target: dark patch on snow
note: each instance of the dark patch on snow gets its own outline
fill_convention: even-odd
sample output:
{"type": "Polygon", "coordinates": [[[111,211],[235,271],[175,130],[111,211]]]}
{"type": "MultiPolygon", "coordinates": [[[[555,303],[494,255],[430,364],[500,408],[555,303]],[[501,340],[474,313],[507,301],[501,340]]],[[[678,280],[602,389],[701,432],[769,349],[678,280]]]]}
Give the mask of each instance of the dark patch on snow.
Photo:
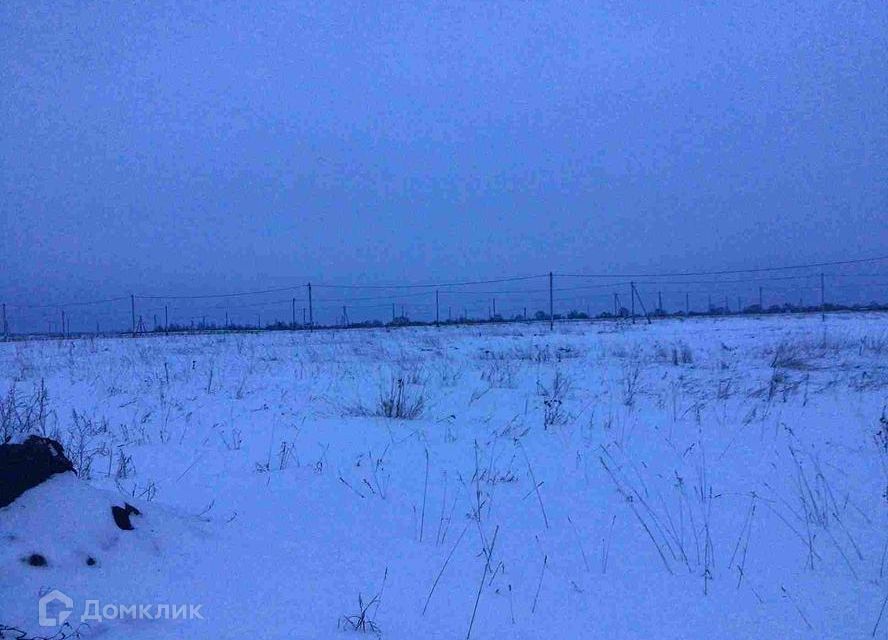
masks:
{"type": "Polygon", "coordinates": [[[40,484],[55,474],[74,471],[73,466],[64,453],[62,445],[54,440],[37,436],[30,436],[23,444],[0,444],[0,509],[10,504],[26,491],[40,484]]]}
{"type": "Polygon", "coordinates": [[[48,565],[46,558],[41,554],[34,553],[27,557],[22,560],[33,567],[44,567],[48,565]]]}
{"type": "Polygon", "coordinates": [[[134,530],[130,518],[131,515],[142,515],[139,510],[128,503],[125,503],[124,507],[112,506],[112,514],[116,525],[123,530],[134,530]]]}
{"type": "Polygon", "coordinates": [[[91,567],[96,565],[97,561],[93,557],[89,556],[86,561],[86,565],[91,567]]]}

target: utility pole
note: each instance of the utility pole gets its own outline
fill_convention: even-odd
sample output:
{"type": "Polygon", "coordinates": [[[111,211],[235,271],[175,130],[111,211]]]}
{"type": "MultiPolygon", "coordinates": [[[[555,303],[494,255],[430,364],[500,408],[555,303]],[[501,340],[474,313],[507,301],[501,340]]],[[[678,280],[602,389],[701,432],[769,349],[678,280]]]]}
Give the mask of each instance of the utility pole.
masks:
{"type": "MultiPolygon", "coordinates": [[[[651,324],[651,319],[647,312],[642,299],[636,290],[634,282],[631,283],[632,288],[632,292],[637,298],[648,324],[651,324]]],[[[633,323],[634,321],[634,297],[633,299],[633,323]]]]}
{"type": "Polygon", "coordinates": [[[634,281],[630,283],[630,287],[631,309],[631,314],[632,324],[635,324],[635,285],[634,281]]]}
{"type": "Polygon", "coordinates": [[[309,312],[309,320],[310,330],[314,331],[313,330],[314,326],[313,317],[313,309],[312,290],[312,286],[310,282],[307,285],[308,292],[309,312]]]}
{"type": "Polygon", "coordinates": [[[135,338],[136,336],[136,326],[135,309],[134,294],[131,294],[131,310],[132,332],[132,337],[135,338]]]}
{"type": "Polygon", "coordinates": [[[690,294],[686,292],[686,316],[689,316],[690,314],[689,295],[690,294]]]}
{"type": "Polygon", "coordinates": [[[763,301],[763,287],[759,285],[758,290],[758,296],[760,312],[764,312],[763,301]]]}
{"type": "Polygon", "coordinates": [[[523,319],[526,323],[527,317],[527,310],[526,305],[523,309],[523,319]]]}
{"type": "Polygon", "coordinates": [[[230,323],[229,322],[229,314],[227,310],[226,309],[225,316],[225,328],[228,329],[230,323]]]}
{"type": "Polygon", "coordinates": [[[619,300],[618,295],[615,291],[613,294],[614,312],[614,316],[615,318],[619,316],[619,300]]]}
{"type": "Polygon", "coordinates": [[[662,295],[661,291],[658,291],[658,315],[662,315],[663,312],[662,295]]]}
{"type": "Polygon", "coordinates": [[[64,309],[61,309],[61,333],[62,337],[66,337],[66,322],[65,313],[64,309]]]}
{"type": "Polygon", "coordinates": [[[6,303],[2,303],[2,317],[3,327],[4,341],[8,341],[8,327],[6,309],[6,303]]]}
{"type": "Polygon", "coordinates": [[[825,276],[823,272],[821,272],[820,277],[820,288],[821,298],[820,302],[821,312],[821,317],[822,321],[825,321],[825,276]]]}
{"type": "Polygon", "coordinates": [[[550,331],[554,330],[554,311],[553,288],[553,273],[549,271],[549,309],[550,327],[550,331]]]}
{"type": "Polygon", "coordinates": [[[737,310],[738,314],[743,312],[742,311],[742,300],[740,296],[738,296],[737,301],[737,310]]]}
{"type": "Polygon", "coordinates": [[[495,298],[496,297],[492,298],[492,317],[495,317],[496,315],[496,302],[495,298]]]}
{"type": "Polygon", "coordinates": [[[712,301],[712,297],[710,293],[708,296],[708,312],[711,314],[713,310],[712,301]]]}
{"type": "Polygon", "coordinates": [[[155,314],[153,314],[153,330],[156,331],[157,331],[158,327],[157,320],[157,315],[155,314]]]}
{"type": "Polygon", "coordinates": [[[396,306],[394,302],[392,304],[392,322],[394,322],[396,318],[396,306]]]}
{"type": "Polygon", "coordinates": [[[164,329],[167,334],[169,330],[168,309],[168,305],[165,305],[164,310],[164,329]]]}
{"type": "Polygon", "coordinates": [[[439,292],[436,288],[435,295],[435,326],[438,327],[440,322],[439,311],[439,292]]]}
{"type": "Polygon", "coordinates": [[[295,329],[296,323],[296,300],[294,296],[291,301],[291,328],[295,329]]]}

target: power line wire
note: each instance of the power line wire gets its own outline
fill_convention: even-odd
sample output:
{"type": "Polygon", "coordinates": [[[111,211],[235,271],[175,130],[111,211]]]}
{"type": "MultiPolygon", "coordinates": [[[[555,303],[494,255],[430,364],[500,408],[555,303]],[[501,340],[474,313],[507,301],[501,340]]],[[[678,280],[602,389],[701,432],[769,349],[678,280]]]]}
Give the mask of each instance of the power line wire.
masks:
{"type": "Polygon", "coordinates": [[[554,275],[561,277],[594,278],[603,278],[616,277],[627,278],[650,277],[681,277],[688,276],[721,275],[780,271],[800,269],[868,263],[888,260],[888,255],[869,258],[824,262],[785,266],[727,270],[688,272],[645,273],[615,274],[577,274],[555,273],[554,275]]]}
{"type": "Polygon", "coordinates": [[[536,274],[538,275],[519,276],[495,279],[470,281],[417,284],[383,285],[378,285],[330,284],[326,283],[316,284],[312,283],[312,287],[325,288],[366,289],[390,289],[441,288],[510,282],[523,281],[548,277],[548,274],[536,274]]]}
{"type": "Polygon", "coordinates": [[[121,296],[119,297],[97,300],[79,301],[75,301],[62,304],[21,305],[17,304],[9,304],[9,308],[30,309],[58,309],[70,307],[94,305],[129,300],[129,296],[121,296]]]}

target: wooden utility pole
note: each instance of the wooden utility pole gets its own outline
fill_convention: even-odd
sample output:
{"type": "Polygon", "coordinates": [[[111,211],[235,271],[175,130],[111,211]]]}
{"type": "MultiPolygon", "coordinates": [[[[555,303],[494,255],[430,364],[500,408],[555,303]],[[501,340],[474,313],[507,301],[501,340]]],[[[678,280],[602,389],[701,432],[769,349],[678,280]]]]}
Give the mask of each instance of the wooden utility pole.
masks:
{"type": "Polygon", "coordinates": [[[291,301],[291,328],[295,329],[296,323],[296,300],[294,296],[291,301]]]}
{"type": "Polygon", "coordinates": [[[613,294],[614,312],[614,317],[618,317],[619,315],[619,300],[618,295],[615,291],[613,294]]]}
{"type": "Polygon", "coordinates": [[[495,298],[496,297],[492,298],[492,317],[495,317],[497,313],[496,310],[496,300],[495,298]]]}
{"type": "Polygon", "coordinates": [[[394,322],[396,318],[396,306],[394,302],[392,304],[392,322],[394,322]]]}
{"type": "Polygon", "coordinates": [[[689,293],[686,292],[686,316],[689,316],[690,314],[689,297],[689,293]]]}
{"type": "Polygon", "coordinates": [[[61,333],[62,337],[66,337],[66,320],[65,313],[64,309],[61,309],[61,333]]]}
{"type": "Polygon", "coordinates": [[[632,324],[635,324],[635,285],[634,281],[630,283],[630,287],[631,309],[631,314],[632,324]]]}
{"type": "Polygon", "coordinates": [[[643,313],[649,325],[651,323],[651,319],[647,312],[642,299],[638,293],[634,281],[631,284],[633,296],[633,322],[634,320],[634,299],[637,298],[638,302],[641,307],[643,313]]]}
{"type": "Polygon", "coordinates": [[[821,317],[822,321],[825,321],[825,276],[823,272],[821,272],[820,277],[820,297],[821,317]]]}
{"type": "Polygon", "coordinates": [[[758,298],[760,311],[764,312],[763,301],[763,287],[759,285],[758,290],[758,298]]]}
{"type": "Polygon", "coordinates": [[[636,295],[638,299],[639,305],[640,305],[645,318],[648,324],[652,324],[650,316],[647,312],[646,308],[641,297],[638,293],[636,288],[636,295]]]}
{"type": "Polygon", "coordinates": [[[132,337],[136,338],[136,326],[135,307],[134,296],[135,295],[131,294],[131,311],[132,333],[132,337]]]}
{"type": "Polygon", "coordinates": [[[164,329],[168,334],[169,328],[168,309],[168,305],[165,305],[164,310],[164,329]]]}
{"type": "Polygon", "coordinates": [[[6,309],[6,303],[2,303],[2,319],[3,327],[4,341],[8,341],[8,327],[6,309]]]}
{"type": "Polygon", "coordinates": [[[313,307],[312,290],[312,286],[310,282],[307,285],[308,292],[309,312],[309,322],[310,330],[313,330],[314,326],[313,317],[313,307]]]}
{"type": "Polygon", "coordinates": [[[658,291],[658,315],[662,314],[663,312],[662,295],[661,291],[658,291]]]}
{"type": "Polygon", "coordinates": [[[550,331],[554,329],[554,310],[553,287],[553,273],[549,271],[549,309],[550,327],[550,331]]]}
{"type": "Polygon", "coordinates": [[[435,326],[438,327],[440,322],[439,309],[439,292],[437,289],[435,292],[435,326]]]}

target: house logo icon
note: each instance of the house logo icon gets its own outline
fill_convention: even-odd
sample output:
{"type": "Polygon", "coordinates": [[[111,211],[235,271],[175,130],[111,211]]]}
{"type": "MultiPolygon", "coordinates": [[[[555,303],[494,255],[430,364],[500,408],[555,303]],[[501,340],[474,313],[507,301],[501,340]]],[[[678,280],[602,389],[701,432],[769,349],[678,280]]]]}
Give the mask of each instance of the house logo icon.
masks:
{"type": "Polygon", "coordinates": [[[41,597],[38,602],[38,624],[42,627],[48,627],[59,626],[65,623],[71,614],[73,609],[73,599],[69,597],[64,593],[58,590],[52,590],[41,597]]]}

